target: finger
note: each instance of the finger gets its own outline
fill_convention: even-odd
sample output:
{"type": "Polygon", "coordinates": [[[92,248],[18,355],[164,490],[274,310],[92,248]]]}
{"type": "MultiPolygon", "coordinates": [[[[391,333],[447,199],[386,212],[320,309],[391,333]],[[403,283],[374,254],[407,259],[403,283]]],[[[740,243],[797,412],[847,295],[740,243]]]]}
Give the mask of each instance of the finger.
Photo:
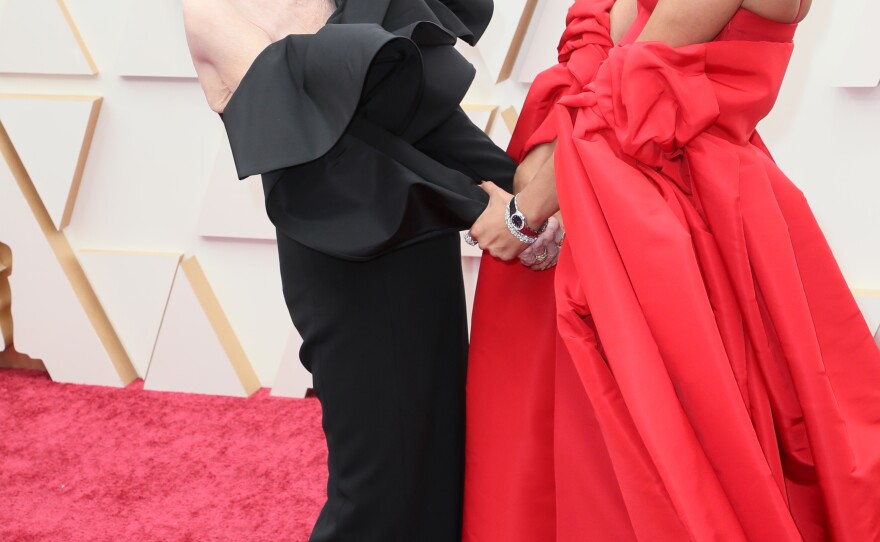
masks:
{"type": "Polygon", "coordinates": [[[518,257],[521,251],[520,247],[514,247],[508,248],[505,252],[504,257],[505,255],[505,261],[512,261],[518,257]]]}
{"type": "Polygon", "coordinates": [[[537,263],[531,268],[536,271],[541,271],[546,270],[550,268],[555,265],[558,258],[558,251],[553,251],[551,248],[548,252],[548,257],[545,261],[537,263]]]}
{"type": "Polygon", "coordinates": [[[548,264],[544,267],[548,269],[557,263],[559,257],[560,249],[554,244],[550,244],[550,250],[549,257],[545,263],[548,264]]]}
{"type": "Polygon", "coordinates": [[[536,271],[542,271],[548,268],[549,258],[547,260],[540,262],[538,262],[530,268],[533,270],[536,271]]]}
{"type": "Polygon", "coordinates": [[[480,182],[479,186],[482,190],[491,196],[494,191],[499,188],[491,181],[485,181],[481,183],[480,182]]]}
{"type": "Polygon", "coordinates": [[[492,248],[493,252],[494,250],[493,256],[503,261],[508,262],[512,260],[517,255],[508,249],[497,245],[492,248]]]}

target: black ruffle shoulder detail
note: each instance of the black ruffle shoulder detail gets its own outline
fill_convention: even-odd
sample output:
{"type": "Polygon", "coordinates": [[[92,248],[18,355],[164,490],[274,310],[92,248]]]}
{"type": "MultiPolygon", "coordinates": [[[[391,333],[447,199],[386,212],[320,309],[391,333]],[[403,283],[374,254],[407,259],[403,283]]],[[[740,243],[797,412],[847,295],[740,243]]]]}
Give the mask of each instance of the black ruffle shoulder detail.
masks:
{"type": "Polygon", "coordinates": [[[467,119],[459,104],[474,78],[474,69],[454,48],[457,37],[474,44],[488,24],[492,9],[492,1],[422,0],[342,0],[327,25],[314,35],[291,35],[268,46],[256,57],[222,114],[240,179],[262,173],[267,212],[278,230],[310,248],[344,259],[363,260],[443,231],[466,229],[485,208],[487,198],[475,183],[486,178],[509,188],[515,168],[511,159],[467,119]]]}

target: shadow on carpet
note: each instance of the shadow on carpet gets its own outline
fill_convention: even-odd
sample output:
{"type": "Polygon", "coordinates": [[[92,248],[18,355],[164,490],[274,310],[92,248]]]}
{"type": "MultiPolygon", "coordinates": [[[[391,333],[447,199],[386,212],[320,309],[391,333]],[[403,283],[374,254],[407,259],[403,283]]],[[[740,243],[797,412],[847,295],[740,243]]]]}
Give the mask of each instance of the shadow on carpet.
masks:
{"type": "Polygon", "coordinates": [[[274,398],[264,389],[248,399],[143,391],[141,383],[122,389],[53,383],[44,372],[0,369],[0,541],[7,542],[282,542],[305,542],[323,501],[326,484],[326,449],[320,425],[320,407],[317,400],[274,398]]]}

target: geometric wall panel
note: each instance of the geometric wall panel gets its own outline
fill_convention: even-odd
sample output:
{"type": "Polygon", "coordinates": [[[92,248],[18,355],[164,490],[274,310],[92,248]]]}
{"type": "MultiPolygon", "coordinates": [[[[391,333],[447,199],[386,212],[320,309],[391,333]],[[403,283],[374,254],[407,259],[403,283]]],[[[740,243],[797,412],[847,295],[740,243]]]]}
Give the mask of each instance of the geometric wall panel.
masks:
{"type": "Polygon", "coordinates": [[[464,285],[466,296],[467,309],[468,327],[469,333],[471,328],[470,324],[473,307],[474,294],[475,294],[481,259],[479,258],[462,258],[462,268],[464,285]]]}
{"type": "Polygon", "coordinates": [[[507,149],[510,143],[511,138],[518,119],[518,114],[512,106],[500,112],[501,122],[494,122],[490,128],[488,133],[490,137],[496,145],[503,149],[507,149]]]}
{"type": "Polygon", "coordinates": [[[206,237],[271,240],[276,240],[276,230],[266,214],[264,193],[262,184],[257,176],[239,180],[237,176],[231,150],[228,144],[222,144],[218,154],[210,178],[197,229],[199,235],[206,237]]]}
{"type": "Polygon", "coordinates": [[[97,69],[77,29],[63,0],[6,0],[6,5],[0,16],[0,72],[7,73],[75,75],[92,75],[97,73],[97,69]]]}
{"type": "Polygon", "coordinates": [[[501,82],[509,77],[521,48],[526,33],[537,5],[538,0],[504,0],[503,10],[499,4],[494,11],[493,17],[480,42],[477,47],[494,81],[501,82]]]}
{"type": "Polygon", "coordinates": [[[246,397],[259,388],[259,382],[248,360],[201,267],[194,256],[182,261],[175,277],[150,364],[145,380],[145,389],[161,391],[172,391],[246,397]]]}
{"type": "Polygon", "coordinates": [[[143,378],[146,374],[173,283],[182,255],[170,253],[156,253],[101,250],[81,250],[78,255],[79,260],[139,376],[143,378]]]}
{"type": "Polygon", "coordinates": [[[524,49],[520,56],[519,64],[516,76],[516,80],[523,83],[532,83],[537,75],[541,72],[556,64],[558,55],[557,48],[559,38],[565,29],[566,15],[572,4],[572,0],[543,0],[539,6],[526,36],[524,49]]]}
{"type": "Polygon", "coordinates": [[[76,199],[102,100],[98,97],[0,94],[0,121],[4,126],[24,166],[57,230],[61,230],[68,225],[76,199]]]}
{"type": "Polygon", "coordinates": [[[302,339],[296,329],[291,327],[278,372],[271,387],[271,395],[283,397],[304,398],[307,390],[312,387],[312,376],[303,366],[299,357],[299,350],[302,344],[302,339]]]}
{"type": "Polygon", "coordinates": [[[518,113],[514,107],[509,107],[502,111],[501,114],[502,119],[507,130],[512,134],[519,120],[518,113]]]}
{"type": "Polygon", "coordinates": [[[478,127],[488,134],[489,131],[497,115],[498,107],[497,105],[464,105],[462,108],[472,122],[478,127]]]}
{"type": "Polygon", "coordinates": [[[834,67],[833,84],[839,87],[877,87],[880,82],[880,34],[875,27],[880,19],[880,3],[876,0],[868,0],[861,10],[855,5],[848,11],[851,17],[843,24],[835,25],[841,28],[834,33],[839,35],[845,46],[841,54],[834,55],[834,67]]]}
{"type": "Polygon", "coordinates": [[[0,126],[0,151],[5,159],[0,161],[0,240],[11,248],[12,272],[9,277],[11,292],[11,310],[16,350],[42,360],[54,381],[114,386],[126,385],[136,377],[135,371],[63,233],[57,231],[40,203],[38,195],[4,132],[0,126]]]}
{"type": "Polygon", "coordinates": [[[182,0],[132,0],[117,68],[121,76],[161,77],[195,78],[196,74],[189,52],[184,32],[182,0]]]}

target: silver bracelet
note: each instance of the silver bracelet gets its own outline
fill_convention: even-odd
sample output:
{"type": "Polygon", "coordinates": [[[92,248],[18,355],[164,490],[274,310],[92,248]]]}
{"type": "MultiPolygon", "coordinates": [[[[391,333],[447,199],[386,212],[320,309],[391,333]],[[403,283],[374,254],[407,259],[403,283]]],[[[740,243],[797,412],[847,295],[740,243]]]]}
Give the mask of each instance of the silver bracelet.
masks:
{"type": "Polygon", "coordinates": [[[505,206],[505,222],[511,234],[521,242],[528,244],[532,244],[539,239],[537,236],[530,236],[523,233],[515,226],[512,220],[512,215],[510,210],[510,206],[505,206]]]}

